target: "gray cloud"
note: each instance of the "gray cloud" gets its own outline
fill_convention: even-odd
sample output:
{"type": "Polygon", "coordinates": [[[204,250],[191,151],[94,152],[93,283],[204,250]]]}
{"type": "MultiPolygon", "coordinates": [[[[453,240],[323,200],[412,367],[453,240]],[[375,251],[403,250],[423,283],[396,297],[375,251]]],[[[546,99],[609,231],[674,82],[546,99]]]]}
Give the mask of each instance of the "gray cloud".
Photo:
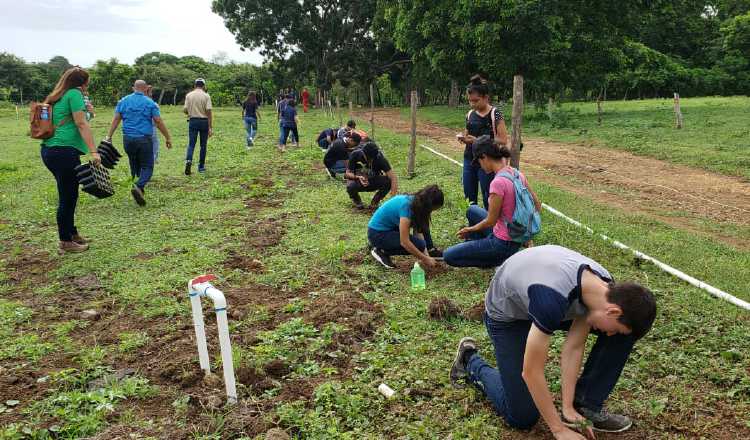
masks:
{"type": "Polygon", "coordinates": [[[122,34],[126,34],[146,26],[147,22],[145,18],[148,14],[148,3],[143,0],[120,0],[114,1],[74,0],[15,1],[7,0],[0,0],[0,8],[4,11],[0,18],[0,26],[10,29],[20,29],[38,31],[50,33],[49,37],[54,38],[53,32],[75,31],[80,32],[106,32],[122,34]],[[131,14],[122,14],[131,10],[131,14]]]}

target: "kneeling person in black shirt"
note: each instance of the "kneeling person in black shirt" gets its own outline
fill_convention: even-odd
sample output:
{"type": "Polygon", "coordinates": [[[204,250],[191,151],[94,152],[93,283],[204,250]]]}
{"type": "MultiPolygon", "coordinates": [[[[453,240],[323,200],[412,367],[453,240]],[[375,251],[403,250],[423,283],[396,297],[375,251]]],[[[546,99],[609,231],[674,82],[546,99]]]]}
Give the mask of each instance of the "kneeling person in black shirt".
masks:
{"type": "Polygon", "coordinates": [[[337,173],[344,173],[347,168],[347,164],[350,154],[355,147],[359,145],[361,139],[359,135],[355,133],[351,133],[345,137],[337,139],[331,143],[327,150],[323,161],[329,177],[335,179],[337,173]]]}
{"type": "Polygon", "coordinates": [[[398,180],[388,161],[374,142],[368,142],[361,148],[351,153],[345,174],[345,178],[349,181],[347,185],[347,191],[355,206],[359,209],[365,209],[359,194],[359,192],[376,192],[370,203],[370,209],[376,209],[388,193],[392,196],[396,195],[398,190],[398,180]]]}

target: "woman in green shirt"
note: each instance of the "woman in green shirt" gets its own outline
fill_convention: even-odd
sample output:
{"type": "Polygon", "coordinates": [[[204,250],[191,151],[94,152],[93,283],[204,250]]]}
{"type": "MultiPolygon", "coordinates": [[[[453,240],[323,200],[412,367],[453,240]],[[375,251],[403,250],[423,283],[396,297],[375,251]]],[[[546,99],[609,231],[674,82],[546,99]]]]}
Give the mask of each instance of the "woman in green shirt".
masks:
{"type": "Polygon", "coordinates": [[[65,71],[50,94],[45,101],[53,106],[52,121],[56,128],[53,136],[42,142],[41,155],[43,162],[56,179],[59,201],[57,212],[57,219],[60,253],[71,252],[82,252],[88,249],[88,241],[79,234],[74,221],[75,212],[78,196],[78,182],[75,169],[81,163],[80,156],[89,153],[93,162],[101,162],[95,147],[91,130],[85,114],[86,108],[83,95],[89,84],[89,74],[78,66],[65,71]]]}

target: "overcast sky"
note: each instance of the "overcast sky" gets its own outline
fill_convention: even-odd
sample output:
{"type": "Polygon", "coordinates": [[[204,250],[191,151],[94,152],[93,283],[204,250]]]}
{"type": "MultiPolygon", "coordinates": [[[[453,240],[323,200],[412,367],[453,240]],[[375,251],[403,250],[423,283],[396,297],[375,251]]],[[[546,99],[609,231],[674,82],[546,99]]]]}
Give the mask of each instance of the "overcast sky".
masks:
{"type": "Polygon", "coordinates": [[[65,56],[73,64],[89,67],[99,59],[117,58],[121,62],[131,64],[136,57],[151,51],[167,52],[178,56],[197,55],[207,60],[220,51],[226,52],[232,61],[262,64],[262,57],[256,52],[242,51],[231,33],[224,27],[223,20],[211,11],[211,0],[0,0],[0,52],[10,52],[28,61],[47,61],[55,55],[65,56]]]}

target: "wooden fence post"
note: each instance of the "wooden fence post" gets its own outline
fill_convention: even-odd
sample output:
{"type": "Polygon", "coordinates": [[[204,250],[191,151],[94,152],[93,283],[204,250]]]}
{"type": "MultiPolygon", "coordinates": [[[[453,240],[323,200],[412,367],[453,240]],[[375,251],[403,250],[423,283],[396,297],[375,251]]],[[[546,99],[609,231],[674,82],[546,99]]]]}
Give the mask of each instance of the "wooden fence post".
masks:
{"type": "Polygon", "coordinates": [[[374,87],[372,83],[370,85],[370,98],[371,110],[370,119],[371,127],[370,136],[373,140],[374,138],[375,125],[374,112],[374,106],[375,108],[374,101],[374,87]]]}
{"type": "Polygon", "coordinates": [[[411,93],[411,139],[408,156],[407,169],[408,178],[414,177],[415,169],[416,138],[417,128],[417,91],[413,90],[411,93]]]}
{"type": "Polygon", "coordinates": [[[349,120],[352,120],[353,118],[353,105],[352,101],[350,101],[348,102],[349,110],[349,120]]]}
{"type": "Polygon", "coordinates": [[[338,115],[339,123],[339,127],[343,126],[342,117],[340,109],[340,100],[338,94],[336,97],[336,110],[338,115]]]}
{"type": "Polygon", "coordinates": [[[678,93],[674,93],[674,109],[676,120],[676,128],[678,129],[682,129],[683,127],[683,116],[681,112],[680,102],[680,98],[678,93]]]}
{"type": "Polygon", "coordinates": [[[513,83],[513,95],[512,118],[511,151],[511,166],[518,169],[520,164],[520,146],[522,138],[522,129],[524,101],[523,83],[524,81],[522,75],[515,75],[513,83]]]}

